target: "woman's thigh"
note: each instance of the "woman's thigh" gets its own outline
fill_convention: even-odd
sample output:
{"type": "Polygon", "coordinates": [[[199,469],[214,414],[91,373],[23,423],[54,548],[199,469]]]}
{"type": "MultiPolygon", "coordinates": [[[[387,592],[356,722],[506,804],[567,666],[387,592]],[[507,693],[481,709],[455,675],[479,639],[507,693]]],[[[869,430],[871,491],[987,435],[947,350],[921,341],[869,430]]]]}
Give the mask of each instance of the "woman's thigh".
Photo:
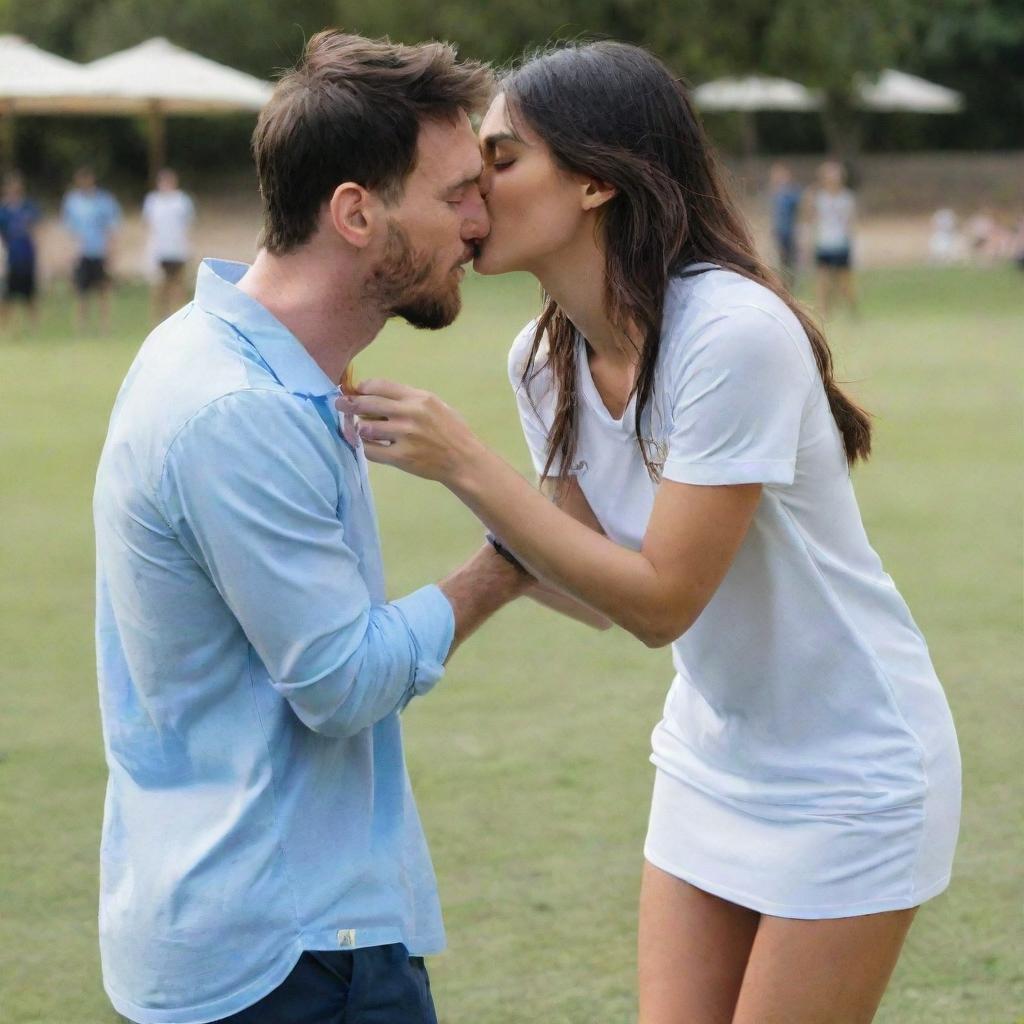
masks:
{"type": "Polygon", "coordinates": [[[763,916],[754,940],[732,1024],[867,1024],[873,1019],[917,909],[829,920],[796,920],[763,916]]]}
{"type": "Polygon", "coordinates": [[[645,862],[641,889],[639,923],[639,1024],[730,1024],[760,915],[703,891],[645,862]]]}

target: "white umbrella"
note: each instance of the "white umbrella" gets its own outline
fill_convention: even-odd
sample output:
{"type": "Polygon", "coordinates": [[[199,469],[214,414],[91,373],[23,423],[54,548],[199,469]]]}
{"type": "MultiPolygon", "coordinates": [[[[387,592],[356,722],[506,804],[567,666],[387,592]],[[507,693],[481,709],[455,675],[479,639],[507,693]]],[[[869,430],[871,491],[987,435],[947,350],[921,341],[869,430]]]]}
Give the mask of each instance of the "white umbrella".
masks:
{"type": "Polygon", "coordinates": [[[14,116],[20,113],[47,113],[74,112],[79,110],[83,96],[92,90],[80,65],[42,50],[16,35],[0,35],[0,165],[13,162],[14,138],[14,116]]]}
{"type": "MultiPolygon", "coordinates": [[[[102,105],[100,94],[81,65],[47,52],[15,35],[0,35],[0,108],[9,113],[73,113],[86,108],[93,110],[102,105]]],[[[113,97],[107,97],[112,107],[119,102],[113,97]]]]}
{"type": "Polygon", "coordinates": [[[153,173],[165,163],[165,116],[169,114],[207,114],[260,110],[273,91],[271,84],[178,47],[159,37],[83,66],[50,54],[15,36],[0,36],[0,114],[7,125],[7,150],[11,149],[12,114],[149,114],[150,168],[153,173]]]}
{"type": "Polygon", "coordinates": [[[864,81],[857,86],[861,105],[871,110],[888,112],[903,111],[922,113],[956,113],[963,108],[963,98],[961,94],[953,90],[906,73],[891,69],[885,69],[874,82],[864,81]]]}
{"type": "Polygon", "coordinates": [[[698,107],[705,111],[744,111],[749,112],[761,110],[810,111],[820,108],[820,97],[797,82],[784,79],[758,76],[748,76],[740,78],[723,78],[714,80],[697,87],[693,92],[693,98],[698,107]]]}
{"type": "Polygon", "coordinates": [[[157,103],[162,112],[170,114],[198,114],[239,111],[258,111],[269,98],[273,88],[269,83],[176,46],[163,38],[153,38],[141,44],[97,60],[85,66],[92,87],[105,92],[111,92],[146,107],[157,103]]]}
{"type": "Polygon", "coordinates": [[[269,83],[176,46],[165,39],[158,37],[92,62],[85,69],[93,89],[116,94],[135,111],[148,113],[150,144],[149,160],[151,173],[155,173],[165,162],[165,117],[169,114],[211,114],[244,111],[258,111],[270,97],[273,88],[269,83]]]}
{"type": "Polygon", "coordinates": [[[28,97],[59,94],[63,89],[73,92],[80,86],[82,71],[81,67],[73,62],[49,53],[29,43],[20,37],[9,35],[0,35],[0,101],[13,104],[16,100],[28,97]]]}

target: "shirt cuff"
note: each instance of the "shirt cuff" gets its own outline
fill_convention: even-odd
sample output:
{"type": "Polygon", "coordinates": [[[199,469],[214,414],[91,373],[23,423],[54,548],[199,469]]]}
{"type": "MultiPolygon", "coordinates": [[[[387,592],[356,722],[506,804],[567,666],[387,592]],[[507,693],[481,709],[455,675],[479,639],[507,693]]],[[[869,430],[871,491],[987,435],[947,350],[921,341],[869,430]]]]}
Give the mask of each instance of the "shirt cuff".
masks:
{"type": "Polygon", "coordinates": [[[410,697],[427,693],[444,674],[444,662],[450,650],[454,636],[454,614],[450,603],[439,588],[433,584],[424,587],[392,603],[404,619],[416,649],[416,661],[414,667],[410,697]]]}

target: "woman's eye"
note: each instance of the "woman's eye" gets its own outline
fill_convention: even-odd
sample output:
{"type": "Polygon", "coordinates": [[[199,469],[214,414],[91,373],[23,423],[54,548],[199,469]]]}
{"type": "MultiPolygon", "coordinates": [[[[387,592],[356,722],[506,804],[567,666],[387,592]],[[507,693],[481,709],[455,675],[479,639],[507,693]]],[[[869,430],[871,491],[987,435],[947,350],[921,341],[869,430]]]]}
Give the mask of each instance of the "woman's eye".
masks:
{"type": "Polygon", "coordinates": [[[499,170],[507,168],[511,166],[515,162],[511,160],[507,160],[505,161],[496,161],[491,165],[495,170],[499,170]]]}

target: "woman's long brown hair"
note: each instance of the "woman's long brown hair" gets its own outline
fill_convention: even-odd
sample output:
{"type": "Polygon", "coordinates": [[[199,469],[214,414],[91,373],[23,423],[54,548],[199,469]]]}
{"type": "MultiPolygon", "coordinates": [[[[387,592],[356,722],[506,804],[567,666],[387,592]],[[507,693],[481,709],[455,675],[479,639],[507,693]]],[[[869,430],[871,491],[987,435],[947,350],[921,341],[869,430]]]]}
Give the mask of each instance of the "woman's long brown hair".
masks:
{"type": "MultiPolygon", "coordinates": [[[[684,87],[657,59],[642,48],[610,41],[560,47],[534,57],[506,75],[500,83],[513,124],[521,119],[541,138],[564,169],[615,186],[616,196],[603,207],[600,225],[605,252],[606,314],[625,339],[638,336],[638,367],[634,387],[637,442],[652,478],[656,475],[641,435],[641,417],[651,398],[660,344],[665,297],[670,278],[697,263],[712,263],[765,285],[788,305],[806,332],[850,465],[871,452],[870,416],[848,398],[835,382],[830,349],[821,330],[757,256],[748,230],[724,186],[718,163],[684,87]]],[[[544,477],[557,458],[563,466],[571,466],[578,440],[577,333],[570,319],[547,294],[522,380],[525,387],[535,374],[538,351],[546,334],[549,348],[547,361],[557,386],[557,402],[544,477]]]]}

